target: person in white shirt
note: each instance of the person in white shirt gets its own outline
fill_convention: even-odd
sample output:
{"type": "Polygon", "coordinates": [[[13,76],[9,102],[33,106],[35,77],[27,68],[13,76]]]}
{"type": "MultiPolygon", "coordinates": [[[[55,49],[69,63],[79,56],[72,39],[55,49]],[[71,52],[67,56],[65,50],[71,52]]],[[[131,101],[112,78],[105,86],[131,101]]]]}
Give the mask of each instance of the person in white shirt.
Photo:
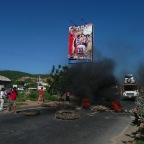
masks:
{"type": "Polygon", "coordinates": [[[4,99],[6,97],[6,93],[4,88],[2,88],[0,94],[0,111],[3,111],[4,99]]]}

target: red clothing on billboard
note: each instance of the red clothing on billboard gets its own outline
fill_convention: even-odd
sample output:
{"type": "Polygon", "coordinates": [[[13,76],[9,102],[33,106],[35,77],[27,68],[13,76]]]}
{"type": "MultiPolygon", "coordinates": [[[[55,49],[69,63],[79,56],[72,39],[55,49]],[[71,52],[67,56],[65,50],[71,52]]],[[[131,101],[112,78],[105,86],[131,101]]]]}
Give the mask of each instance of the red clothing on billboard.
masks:
{"type": "Polygon", "coordinates": [[[74,52],[75,46],[74,44],[75,40],[75,35],[69,33],[69,53],[70,57],[74,52]]]}

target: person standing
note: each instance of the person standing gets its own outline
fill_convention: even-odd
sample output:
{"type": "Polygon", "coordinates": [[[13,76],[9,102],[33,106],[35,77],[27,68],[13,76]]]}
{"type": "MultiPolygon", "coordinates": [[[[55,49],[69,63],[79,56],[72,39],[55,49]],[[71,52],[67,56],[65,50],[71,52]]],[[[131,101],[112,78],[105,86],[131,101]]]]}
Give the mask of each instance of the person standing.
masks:
{"type": "Polygon", "coordinates": [[[11,92],[9,98],[9,102],[8,111],[11,111],[13,107],[14,113],[16,113],[16,99],[18,95],[16,88],[17,87],[14,87],[11,92]]]}
{"type": "Polygon", "coordinates": [[[39,105],[39,101],[42,101],[44,103],[43,93],[44,91],[43,92],[43,88],[42,86],[40,90],[39,90],[38,103],[39,105]]]}
{"type": "Polygon", "coordinates": [[[66,93],[66,101],[70,101],[70,92],[68,90],[66,93]]]}
{"type": "Polygon", "coordinates": [[[3,111],[4,99],[7,95],[5,91],[5,88],[2,88],[0,94],[0,104],[1,102],[0,107],[0,111],[3,111]]]}
{"type": "Polygon", "coordinates": [[[9,106],[9,100],[10,102],[9,98],[12,90],[12,87],[11,87],[7,90],[6,89],[7,96],[7,100],[9,106]]]}

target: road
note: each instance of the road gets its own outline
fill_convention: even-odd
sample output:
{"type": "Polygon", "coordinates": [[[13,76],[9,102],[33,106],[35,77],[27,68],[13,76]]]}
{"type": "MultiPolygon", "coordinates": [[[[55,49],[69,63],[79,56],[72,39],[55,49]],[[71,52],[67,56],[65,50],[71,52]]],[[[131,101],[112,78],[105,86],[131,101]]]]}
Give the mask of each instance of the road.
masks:
{"type": "MultiPolygon", "coordinates": [[[[21,113],[15,114],[4,113],[0,113],[0,143],[3,144],[116,144],[116,142],[113,138],[118,135],[122,134],[128,127],[130,122],[130,118],[129,115],[124,115],[116,113],[108,112],[97,112],[83,111],[79,111],[80,119],[68,121],[63,120],[59,120],[55,118],[55,110],[45,109],[41,109],[41,111],[40,115],[34,116],[26,116],[21,113]]],[[[121,104],[127,108],[129,108],[133,107],[134,103],[134,102],[127,101],[123,101],[121,104]]]]}
{"type": "Polygon", "coordinates": [[[134,108],[136,104],[134,100],[128,99],[124,99],[126,100],[120,101],[120,103],[125,110],[130,110],[134,108]]]}

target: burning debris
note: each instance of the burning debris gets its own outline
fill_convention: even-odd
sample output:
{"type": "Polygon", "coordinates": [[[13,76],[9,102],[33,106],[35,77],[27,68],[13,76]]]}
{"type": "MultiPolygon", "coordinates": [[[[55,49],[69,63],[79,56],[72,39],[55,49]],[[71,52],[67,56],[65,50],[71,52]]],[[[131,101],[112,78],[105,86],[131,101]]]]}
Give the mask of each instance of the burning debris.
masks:
{"type": "Polygon", "coordinates": [[[90,109],[90,101],[87,99],[83,99],[82,102],[82,108],[86,109],[90,109]]]}
{"type": "Polygon", "coordinates": [[[113,108],[116,112],[124,112],[124,110],[118,102],[114,101],[112,101],[111,104],[113,108]]]}

